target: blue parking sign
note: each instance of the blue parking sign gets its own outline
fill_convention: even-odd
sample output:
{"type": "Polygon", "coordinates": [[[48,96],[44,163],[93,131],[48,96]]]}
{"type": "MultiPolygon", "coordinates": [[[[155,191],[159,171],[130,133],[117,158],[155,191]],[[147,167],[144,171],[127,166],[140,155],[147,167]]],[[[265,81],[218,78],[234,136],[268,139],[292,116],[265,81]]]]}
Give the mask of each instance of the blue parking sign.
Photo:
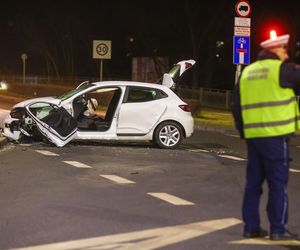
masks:
{"type": "Polygon", "coordinates": [[[234,36],[233,47],[233,63],[236,64],[240,64],[244,65],[246,64],[250,64],[250,36],[234,36]]]}

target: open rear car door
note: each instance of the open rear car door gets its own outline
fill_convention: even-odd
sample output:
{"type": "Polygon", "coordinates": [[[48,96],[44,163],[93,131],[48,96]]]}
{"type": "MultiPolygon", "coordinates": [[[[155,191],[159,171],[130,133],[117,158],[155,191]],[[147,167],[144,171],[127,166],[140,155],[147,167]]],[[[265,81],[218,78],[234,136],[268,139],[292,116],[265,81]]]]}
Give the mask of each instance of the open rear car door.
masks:
{"type": "Polygon", "coordinates": [[[77,122],[63,107],[59,107],[53,104],[45,102],[35,102],[31,103],[25,107],[28,114],[33,120],[37,128],[45,138],[56,145],[56,146],[61,147],[65,145],[69,142],[76,136],[77,126],[77,122]]]}

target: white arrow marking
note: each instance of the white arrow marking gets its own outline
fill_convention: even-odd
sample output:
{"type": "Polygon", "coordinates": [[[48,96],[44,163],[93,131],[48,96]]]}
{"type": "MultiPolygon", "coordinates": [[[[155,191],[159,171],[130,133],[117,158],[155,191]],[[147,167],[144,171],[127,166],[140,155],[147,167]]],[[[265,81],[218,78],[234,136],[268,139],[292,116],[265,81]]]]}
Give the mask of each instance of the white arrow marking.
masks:
{"type": "Polygon", "coordinates": [[[65,242],[48,244],[36,246],[14,249],[15,250],[63,250],[86,249],[108,249],[121,250],[136,249],[149,250],[158,249],[187,240],[191,239],[233,226],[241,223],[240,220],[233,218],[225,218],[227,219],[214,220],[181,225],[157,228],[153,229],[118,234],[85,239],[69,241],[65,242]]]}
{"type": "Polygon", "coordinates": [[[269,240],[269,238],[258,238],[256,239],[248,239],[236,241],[228,242],[231,244],[235,244],[252,245],[270,245],[287,246],[300,246],[300,241],[294,240],[275,241],[269,240]]]}
{"type": "Polygon", "coordinates": [[[136,182],[129,180],[122,177],[120,177],[116,175],[100,175],[100,176],[115,182],[119,184],[131,184],[136,182]]]}
{"type": "Polygon", "coordinates": [[[63,162],[78,168],[93,168],[83,163],[75,161],[63,161],[63,162]]]}

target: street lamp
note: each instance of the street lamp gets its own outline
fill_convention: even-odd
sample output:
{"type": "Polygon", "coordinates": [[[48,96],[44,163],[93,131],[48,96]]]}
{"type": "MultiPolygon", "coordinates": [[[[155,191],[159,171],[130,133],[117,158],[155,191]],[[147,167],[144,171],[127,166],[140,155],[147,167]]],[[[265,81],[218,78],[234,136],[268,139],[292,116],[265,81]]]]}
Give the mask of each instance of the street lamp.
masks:
{"type": "Polygon", "coordinates": [[[25,83],[26,68],[26,61],[28,57],[26,53],[23,53],[21,56],[21,57],[23,64],[23,83],[25,83]]]}

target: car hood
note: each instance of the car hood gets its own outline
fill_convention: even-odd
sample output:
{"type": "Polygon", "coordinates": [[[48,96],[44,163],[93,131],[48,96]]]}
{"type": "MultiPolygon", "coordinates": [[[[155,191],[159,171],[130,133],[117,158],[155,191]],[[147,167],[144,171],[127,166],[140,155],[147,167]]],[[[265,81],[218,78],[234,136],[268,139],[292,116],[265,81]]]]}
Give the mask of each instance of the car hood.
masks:
{"type": "Polygon", "coordinates": [[[16,104],[13,108],[22,107],[24,107],[31,103],[44,101],[45,102],[54,103],[52,104],[60,105],[58,104],[62,101],[61,100],[54,97],[38,97],[40,98],[35,98],[26,100],[16,104]]]}

